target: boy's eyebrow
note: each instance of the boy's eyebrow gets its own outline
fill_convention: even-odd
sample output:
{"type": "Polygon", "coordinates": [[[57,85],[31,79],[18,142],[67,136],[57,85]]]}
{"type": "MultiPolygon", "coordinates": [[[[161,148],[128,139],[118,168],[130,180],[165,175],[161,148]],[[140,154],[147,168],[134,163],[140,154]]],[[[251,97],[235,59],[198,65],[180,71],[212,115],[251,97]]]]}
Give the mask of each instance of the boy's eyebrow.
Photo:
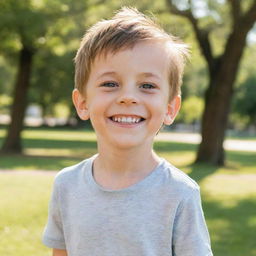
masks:
{"type": "Polygon", "coordinates": [[[97,78],[98,79],[105,76],[112,75],[116,75],[117,73],[113,71],[106,71],[108,72],[103,72],[103,73],[98,75],[97,78]]]}
{"type": "Polygon", "coordinates": [[[148,72],[144,72],[139,74],[141,75],[139,76],[150,77],[156,78],[160,80],[161,80],[161,77],[158,75],[154,73],[148,72]]]}
{"type": "MultiPolygon", "coordinates": [[[[141,77],[149,77],[158,78],[156,79],[161,80],[161,77],[159,75],[149,72],[143,72],[138,75],[141,77]]],[[[113,71],[106,71],[108,72],[104,72],[97,77],[97,79],[101,79],[99,78],[110,75],[117,75],[117,73],[113,71]]]]}

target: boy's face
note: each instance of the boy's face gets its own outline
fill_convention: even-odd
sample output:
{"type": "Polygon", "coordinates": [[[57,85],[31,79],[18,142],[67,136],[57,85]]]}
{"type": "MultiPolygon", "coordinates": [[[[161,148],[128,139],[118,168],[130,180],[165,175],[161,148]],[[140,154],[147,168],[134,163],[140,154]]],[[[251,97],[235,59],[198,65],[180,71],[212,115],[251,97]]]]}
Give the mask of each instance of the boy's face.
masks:
{"type": "Polygon", "coordinates": [[[171,102],[168,102],[169,96],[169,85],[168,72],[169,64],[168,51],[163,43],[149,41],[137,44],[131,49],[127,49],[121,50],[114,54],[110,53],[105,56],[101,55],[97,57],[92,65],[90,75],[86,85],[84,95],[79,93],[77,89],[73,91],[73,100],[80,118],[84,120],[90,119],[97,135],[99,144],[110,145],[121,148],[128,148],[145,145],[152,145],[154,137],[163,124],[170,125],[173,121],[180,107],[180,97],[176,96],[171,102]]]}

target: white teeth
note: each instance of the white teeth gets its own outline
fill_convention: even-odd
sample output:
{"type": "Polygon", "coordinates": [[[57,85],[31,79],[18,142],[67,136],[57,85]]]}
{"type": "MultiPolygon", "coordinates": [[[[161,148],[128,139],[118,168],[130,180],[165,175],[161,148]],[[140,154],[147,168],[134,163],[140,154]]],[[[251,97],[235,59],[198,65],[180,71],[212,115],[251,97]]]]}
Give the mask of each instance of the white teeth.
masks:
{"type": "Polygon", "coordinates": [[[141,119],[142,118],[128,117],[114,117],[116,116],[112,117],[112,120],[116,122],[123,123],[138,123],[141,119]]]}

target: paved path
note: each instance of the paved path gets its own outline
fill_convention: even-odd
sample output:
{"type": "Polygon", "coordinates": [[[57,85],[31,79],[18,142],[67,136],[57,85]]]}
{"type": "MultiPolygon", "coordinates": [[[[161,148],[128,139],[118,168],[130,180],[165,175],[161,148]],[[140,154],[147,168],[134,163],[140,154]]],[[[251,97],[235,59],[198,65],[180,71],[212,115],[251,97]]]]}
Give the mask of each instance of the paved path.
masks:
{"type": "MultiPolygon", "coordinates": [[[[162,132],[157,135],[156,140],[159,141],[167,141],[180,142],[197,144],[200,143],[201,139],[201,135],[196,133],[182,133],[172,132],[168,133],[166,132],[162,132]]],[[[224,147],[226,150],[245,151],[252,152],[256,152],[256,141],[243,140],[235,139],[226,139],[224,143],[224,147]]]]}
{"type": "Polygon", "coordinates": [[[41,170],[14,170],[4,169],[0,169],[0,175],[7,175],[12,174],[24,176],[25,175],[29,176],[30,175],[55,175],[59,172],[57,171],[41,170]]]}

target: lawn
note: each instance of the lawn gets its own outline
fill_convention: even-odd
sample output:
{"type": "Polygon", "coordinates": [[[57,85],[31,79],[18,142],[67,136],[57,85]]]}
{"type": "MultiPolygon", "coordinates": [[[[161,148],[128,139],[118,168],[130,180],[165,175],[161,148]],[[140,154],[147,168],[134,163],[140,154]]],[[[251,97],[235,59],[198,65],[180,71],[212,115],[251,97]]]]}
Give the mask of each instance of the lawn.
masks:
{"type": "MultiPolygon", "coordinates": [[[[40,239],[47,216],[47,207],[54,175],[50,170],[58,170],[69,165],[74,164],[91,155],[96,153],[96,147],[95,134],[90,131],[55,129],[26,129],[23,134],[24,154],[13,156],[0,156],[0,169],[16,170],[15,172],[7,171],[0,173],[0,190],[1,194],[0,207],[0,255],[5,256],[47,256],[51,255],[49,250],[42,245],[40,239]],[[29,172],[36,169],[46,171],[29,172]]],[[[255,153],[232,151],[227,152],[227,167],[217,168],[206,165],[198,165],[192,164],[195,156],[196,145],[186,143],[156,142],[155,149],[160,155],[166,158],[182,170],[187,173],[200,184],[204,211],[212,241],[212,246],[215,256],[256,256],[256,188],[255,184],[256,180],[256,160],[255,153]]],[[[5,132],[0,129],[0,146],[5,132]]]]}

